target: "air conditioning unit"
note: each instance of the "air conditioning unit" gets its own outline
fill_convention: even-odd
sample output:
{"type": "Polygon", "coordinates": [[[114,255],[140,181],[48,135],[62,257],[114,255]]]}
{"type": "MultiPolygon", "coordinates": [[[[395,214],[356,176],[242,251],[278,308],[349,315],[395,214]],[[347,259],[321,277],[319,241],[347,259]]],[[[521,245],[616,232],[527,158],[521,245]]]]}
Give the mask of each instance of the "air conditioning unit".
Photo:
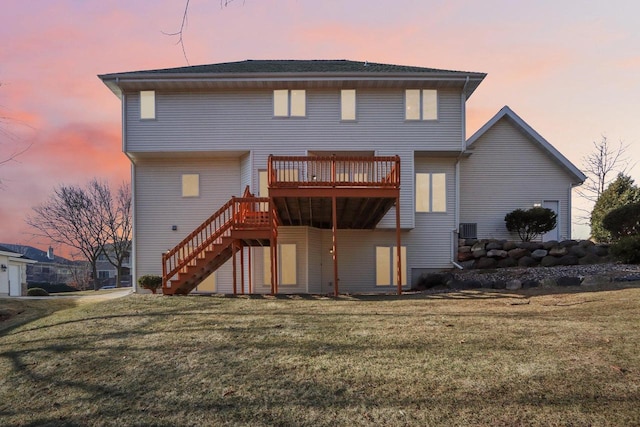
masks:
{"type": "Polygon", "coordinates": [[[466,239],[477,239],[477,223],[460,223],[459,226],[459,238],[466,239]]]}

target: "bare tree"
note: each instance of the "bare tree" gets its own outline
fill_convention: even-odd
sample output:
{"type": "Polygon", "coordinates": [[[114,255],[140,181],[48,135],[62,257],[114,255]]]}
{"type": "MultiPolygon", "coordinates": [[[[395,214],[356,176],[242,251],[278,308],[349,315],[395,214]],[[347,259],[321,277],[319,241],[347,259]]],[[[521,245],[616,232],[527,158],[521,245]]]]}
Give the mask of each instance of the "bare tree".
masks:
{"type": "Polygon", "coordinates": [[[118,189],[114,200],[110,191],[104,194],[104,198],[100,201],[107,216],[106,223],[107,243],[104,248],[103,252],[107,259],[117,269],[116,283],[116,287],[121,287],[122,283],[122,269],[124,261],[130,256],[131,248],[132,222],[131,209],[132,205],[131,186],[127,183],[123,183],[118,189]]]}
{"type": "Polygon", "coordinates": [[[47,202],[33,208],[33,214],[26,217],[26,223],[35,229],[35,236],[44,237],[58,244],[69,246],[79,251],[91,266],[94,289],[99,289],[99,284],[96,263],[108,237],[106,223],[107,216],[103,204],[99,202],[109,190],[107,186],[94,179],[84,188],[77,186],[61,186],[55,189],[53,194],[47,202]]]}
{"type": "MultiPolygon", "coordinates": [[[[187,64],[190,65],[189,61],[187,56],[183,38],[187,23],[188,19],[188,13],[190,0],[186,0],[182,18],[180,27],[178,31],[169,33],[163,31],[162,33],[169,36],[173,36],[178,37],[178,41],[175,43],[180,45],[182,49],[183,55],[187,64]]],[[[220,8],[226,7],[235,0],[220,0],[220,8]]]]}
{"type": "Polygon", "coordinates": [[[613,146],[608,140],[606,136],[602,136],[601,141],[597,142],[593,141],[594,151],[583,158],[583,169],[588,178],[585,182],[578,190],[578,195],[591,202],[595,203],[607,187],[619,173],[625,174],[632,166],[629,159],[626,155],[629,145],[620,141],[617,146],[613,146]]]}

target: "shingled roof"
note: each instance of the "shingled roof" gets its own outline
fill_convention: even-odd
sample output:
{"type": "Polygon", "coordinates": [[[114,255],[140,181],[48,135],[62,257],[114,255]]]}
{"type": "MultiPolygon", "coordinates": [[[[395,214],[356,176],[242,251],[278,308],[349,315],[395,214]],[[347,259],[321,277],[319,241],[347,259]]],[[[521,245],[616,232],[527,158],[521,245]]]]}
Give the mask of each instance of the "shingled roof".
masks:
{"type": "Polygon", "coordinates": [[[482,73],[409,66],[345,60],[247,60],[243,61],[162,69],[134,71],[106,74],[97,76],[119,97],[123,91],[156,90],[192,90],[258,88],[263,89],[292,88],[334,88],[348,85],[359,88],[400,88],[409,86],[424,85],[441,88],[462,88],[467,98],[472,94],[487,74],[482,73]]]}
{"type": "Polygon", "coordinates": [[[244,60],[244,61],[170,68],[119,73],[117,74],[197,74],[278,73],[439,73],[461,73],[468,74],[467,72],[420,67],[345,60],[244,60]]]}

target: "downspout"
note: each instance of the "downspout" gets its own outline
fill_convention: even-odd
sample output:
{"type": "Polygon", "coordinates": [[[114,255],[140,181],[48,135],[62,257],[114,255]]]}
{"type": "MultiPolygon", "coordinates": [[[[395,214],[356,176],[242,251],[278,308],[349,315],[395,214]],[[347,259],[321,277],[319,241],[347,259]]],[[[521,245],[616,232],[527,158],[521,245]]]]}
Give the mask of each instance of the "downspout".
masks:
{"type": "Polygon", "coordinates": [[[467,76],[462,90],[461,97],[461,147],[460,154],[456,160],[455,169],[455,206],[454,219],[455,227],[452,231],[451,244],[451,264],[462,271],[463,267],[457,263],[456,254],[457,256],[458,238],[459,228],[460,210],[460,160],[462,155],[466,149],[466,91],[469,81],[469,76],[467,76]]]}

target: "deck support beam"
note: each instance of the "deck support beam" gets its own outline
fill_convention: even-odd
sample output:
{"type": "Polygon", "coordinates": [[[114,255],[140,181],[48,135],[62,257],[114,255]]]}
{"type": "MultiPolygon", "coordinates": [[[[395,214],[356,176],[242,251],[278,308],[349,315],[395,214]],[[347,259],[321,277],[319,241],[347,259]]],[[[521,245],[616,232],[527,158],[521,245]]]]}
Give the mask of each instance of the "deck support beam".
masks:
{"type": "Polygon", "coordinates": [[[239,241],[240,259],[240,273],[241,291],[241,295],[245,294],[244,273],[244,245],[242,241],[239,241]]]}
{"type": "Polygon", "coordinates": [[[337,200],[334,195],[332,198],[332,252],[334,272],[334,296],[337,297],[339,293],[338,274],[338,262],[337,239],[337,200]]]}
{"type": "Polygon", "coordinates": [[[247,253],[248,251],[248,290],[249,294],[253,294],[252,283],[252,278],[253,274],[252,269],[252,256],[253,248],[249,247],[247,253]]]}
{"type": "Polygon", "coordinates": [[[401,241],[401,228],[400,213],[399,194],[396,198],[396,245],[397,257],[397,291],[398,295],[402,295],[402,261],[401,256],[402,252],[401,241]]]}
{"type": "Polygon", "coordinates": [[[237,295],[237,281],[236,260],[236,246],[235,241],[231,243],[232,257],[232,271],[233,291],[233,295],[237,295]]]}

